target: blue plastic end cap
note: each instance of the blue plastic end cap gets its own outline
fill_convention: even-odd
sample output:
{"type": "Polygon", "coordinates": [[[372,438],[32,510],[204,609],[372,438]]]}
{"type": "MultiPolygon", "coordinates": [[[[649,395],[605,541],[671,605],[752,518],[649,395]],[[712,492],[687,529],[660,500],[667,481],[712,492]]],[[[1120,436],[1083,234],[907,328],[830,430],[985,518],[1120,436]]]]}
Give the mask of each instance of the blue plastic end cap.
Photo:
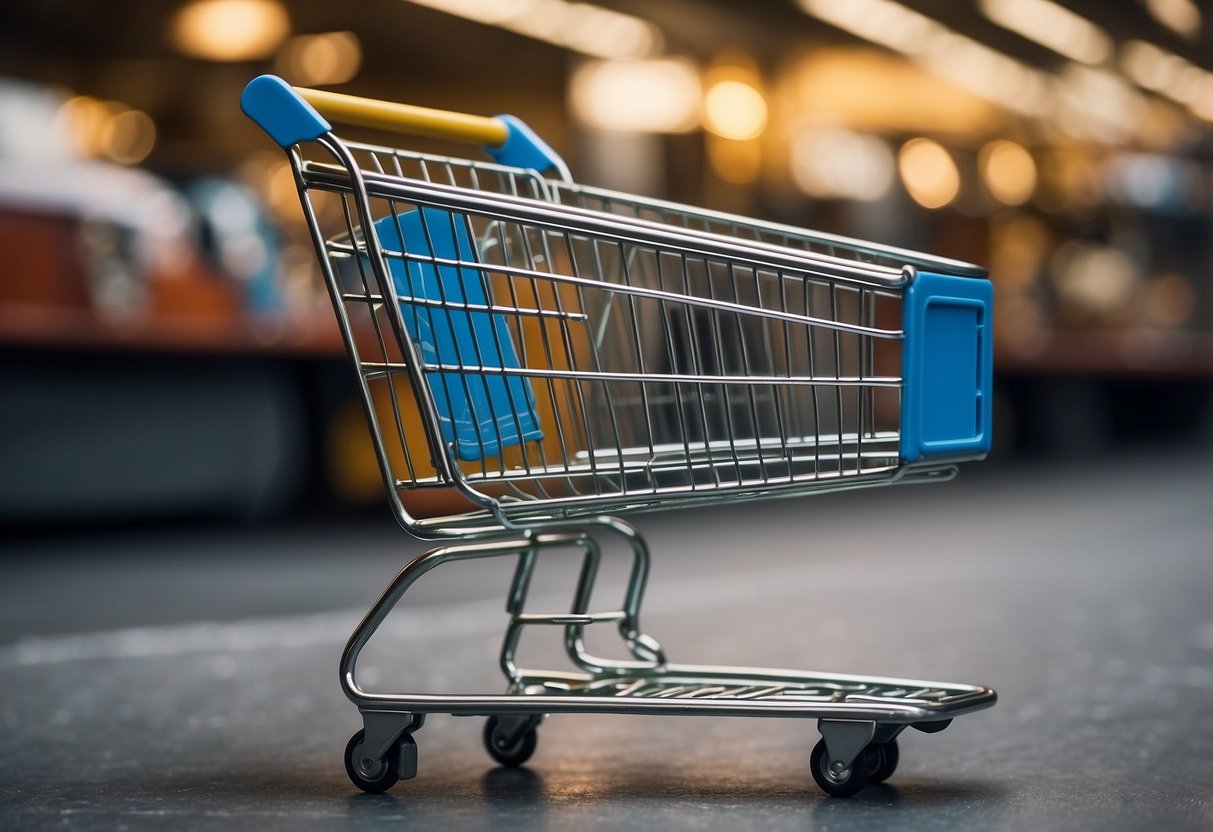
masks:
{"type": "Polygon", "coordinates": [[[562,158],[527,125],[515,116],[509,115],[496,116],[507,126],[507,140],[497,147],[486,147],[486,152],[498,163],[515,167],[533,169],[541,173],[554,169],[562,174],[568,171],[562,158]]]}
{"type": "Polygon", "coordinates": [[[989,280],[920,272],[907,290],[903,305],[903,384],[900,447],[900,457],[904,463],[956,461],[982,458],[991,448],[993,352],[993,289],[989,280]]]}
{"type": "Polygon", "coordinates": [[[301,142],[315,140],[332,129],[330,124],[285,81],[277,76],[267,74],[255,78],[247,84],[241,98],[241,107],[244,113],[261,127],[281,147],[288,148],[301,142]]]}

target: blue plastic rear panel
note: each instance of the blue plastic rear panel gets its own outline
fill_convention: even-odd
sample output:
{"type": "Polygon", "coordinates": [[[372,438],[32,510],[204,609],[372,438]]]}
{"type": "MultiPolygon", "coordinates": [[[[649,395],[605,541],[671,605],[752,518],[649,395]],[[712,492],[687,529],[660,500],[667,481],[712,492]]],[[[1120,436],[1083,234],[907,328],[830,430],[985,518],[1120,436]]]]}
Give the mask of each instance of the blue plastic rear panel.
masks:
{"type": "MultiPolygon", "coordinates": [[[[504,314],[432,307],[409,302],[421,298],[453,304],[487,304],[488,300],[483,274],[479,269],[390,258],[390,274],[400,302],[406,328],[427,363],[517,369],[520,365],[504,314]]],[[[454,444],[459,459],[476,460],[499,454],[503,448],[542,438],[530,384],[526,378],[471,372],[427,372],[427,378],[440,418],[443,440],[454,444]]],[[[449,211],[429,207],[414,211],[383,218],[375,223],[381,245],[387,249],[467,263],[479,262],[465,220],[449,211]]]]}
{"type": "Polygon", "coordinates": [[[903,462],[960,460],[985,456],[991,446],[993,344],[992,339],[992,284],[987,280],[919,272],[907,290],[903,307],[904,344],[900,455],[903,462]]]}

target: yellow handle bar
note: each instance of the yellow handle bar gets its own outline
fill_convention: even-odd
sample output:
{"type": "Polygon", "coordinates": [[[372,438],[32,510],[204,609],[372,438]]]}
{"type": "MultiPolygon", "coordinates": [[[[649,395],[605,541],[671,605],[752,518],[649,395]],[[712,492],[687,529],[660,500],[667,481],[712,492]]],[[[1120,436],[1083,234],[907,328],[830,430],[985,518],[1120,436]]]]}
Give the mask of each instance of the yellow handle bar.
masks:
{"type": "Polygon", "coordinates": [[[288,150],[298,144],[318,140],[333,129],[327,118],[344,123],[443,139],[478,143],[495,162],[505,166],[545,172],[553,171],[563,180],[572,181],[569,171],[561,157],[524,123],[512,115],[485,117],[381,101],[325,91],[292,87],[276,75],[263,75],[250,80],[240,97],[241,109],[281,147],[288,150]]]}
{"type": "Polygon", "coordinates": [[[313,89],[294,87],[294,91],[325,117],[342,123],[434,138],[472,142],[496,148],[505,143],[509,135],[508,126],[499,119],[396,103],[313,89]]]}

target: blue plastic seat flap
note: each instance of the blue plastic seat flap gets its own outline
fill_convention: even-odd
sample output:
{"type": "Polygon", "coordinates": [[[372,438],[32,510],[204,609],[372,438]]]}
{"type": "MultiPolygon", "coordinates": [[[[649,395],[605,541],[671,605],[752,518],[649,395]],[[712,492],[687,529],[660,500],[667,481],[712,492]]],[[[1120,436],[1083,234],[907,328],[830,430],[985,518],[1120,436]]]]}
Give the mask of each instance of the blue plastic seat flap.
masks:
{"type": "MultiPolygon", "coordinates": [[[[517,369],[521,367],[504,314],[480,310],[472,311],[456,308],[461,304],[488,305],[487,275],[479,268],[388,257],[390,276],[401,306],[403,321],[425,364],[517,369]],[[413,302],[420,299],[443,302],[444,308],[413,302]]],[[[454,446],[458,459],[473,461],[500,454],[503,449],[543,437],[529,380],[523,376],[472,371],[426,371],[426,376],[439,416],[443,441],[454,446]]],[[[465,218],[449,211],[428,207],[383,218],[374,223],[381,245],[388,250],[464,264],[480,262],[465,218]]]]}

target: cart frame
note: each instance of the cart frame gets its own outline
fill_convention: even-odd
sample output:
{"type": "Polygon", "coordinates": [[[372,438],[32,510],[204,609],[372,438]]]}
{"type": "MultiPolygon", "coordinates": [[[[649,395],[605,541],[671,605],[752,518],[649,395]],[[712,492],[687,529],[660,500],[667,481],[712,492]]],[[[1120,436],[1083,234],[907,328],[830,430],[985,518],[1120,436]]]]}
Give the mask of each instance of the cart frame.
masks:
{"type": "Polygon", "coordinates": [[[577,185],[561,159],[516,118],[482,118],[292,88],[271,75],[249,83],[241,106],[286,151],[362,398],[380,468],[398,522],[415,536],[443,542],[404,567],[355,630],[341,658],[341,684],[364,718],[346,750],[346,771],[357,787],[374,793],[417,774],[415,734],[429,712],[486,717],[487,751],[502,764],[519,765],[534,751],[538,724],[553,712],[816,718],[822,737],[811,760],[813,778],[829,794],[846,796],[890,776],[898,763],[896,737],[908,725],[930,733],[997,701],[995,691],[981,686],[783,670],[672,664],[639,622],[651,555],[641,535],[615,513],[950,478],[960,461],[980,458],[989,450],[990,287],[979,267],[908,251],[577,185]],[[446,563],[499,557],[516,558],[499,664],[509,684],[504,695],[433,695],[367,691],[356,681],[357,658],[386,618],[421,576],[446,563]],[[351,123],[483,143],[497,161],[489,164],[341,141],[319,111],[351,123]],[[582,563],[568,612],[527,612],[527,594],[541,551],[569,550],[582,563]],[[572,672],[520,667],[517,650],[524,629],[559,626],[572,672]],[[603,611],[590,607],[606,541],[631,553],[631,566],[622,604],[603,611]],[[631,335],[633,365],[608,366],[608,325],[635,332],[644,320],[665,334],[664,370],[654,373],[638,333],[631,335]],[[425,431],[422,442],[407,435],[395,387],[388,388],[399,444],[381,424],[373,382],[405,378],[425,431]],[[419,487],[455,487],[471,510],[431,519],[413,516],[400,493],[419,487]],[[593,624],[614,624],[631,659],[605,659],[588,653],[584,633],[593,624]],[[311,197],[313,191],[339,195],[347,235],[330,237],[311,197]],[[366,361],[350,309],[369,309],[380,355],[366,361]],[[893,390],[899,405],[895,430],[877,430],[877,390],[893,390]],[[901,376],[876,374],[876,342],[900,346],[901,376]],[[818,329],[833,339],[833,374],[819,373],[812,355],[818,329]],[[514,342],[539,332],[549,363],[517,356],[514,342]],[[673,321],[695,336],[695,315],[704,317],[708,346],[676,344],[673,321]],[[514,281],[551,284],[550,300],[518,301],[514,281]],[[577,391],[578,421],[560,413],[556,384],[577,391]],[[901,305],[902,328],[876,325],[887,298],[901,305]],[[619,422],[640,413],[643,440],[628,445],[619,422]],[[597,270],[588,275],[577,267],[576,246],[588,239],[597,270]],[[811,389],[815,434],[793,421],[811,389]],[[681,289],[670,289],[662,269],[665,261],[681,264],[681,289]],[[807,372],[787,332],[806,330],[807,372]],[[502,302],[489,284],[488,272],[504,276],[511,300],[502,302]],[[472,429],[452,415],[460,402],[481,417],[472,429]],[[829,314],[822,318],[809,298],[827,286],[829,314]],[[303,145],[323,148],[330,162],[304,161],[303,145]],[[840,313],[839,293],[859,307],[853,322],[840,313]],[[801,288],[803,313],[787,302],[788,283],[801,288]],[[838,405],[821,407],[817,387],[835,391],[838,405]],[[361,292],[350,290],[341,269],[358,271],[361,292]],[[550,326],[564,335],[563,354],[551,346],[550,326]],[[607,413],[608,427],[591,425],[591,409],[607,413]],[[847,357],[842,337],[855,338],[857,357],[847,357]],[[536,399],[552,403],[546,420],[537,416],[536,399]],[[510,249],[527,249],[523,265],[511,260],[510,249]],[[645,318],[635,310],[648,304],[662,316],[645,318]],[[941,404],[965,418],[936,417],[941,404]],[[656,270],[636,278],[647,255],[656,270]],[[613,272],[599,261],[617,250],[613,272]],[[674,429],[654,425],[671,412],[674,429]],[[577,303],[560,303],[564,290],[575,293],[577,303]],[[432,333],[448,325],[453,342],[432,333]],[[656,406],[655,383],[669,402],[656,406]],[[739,350],[744,366],[727,371],[739,350]],[[716,294],[722,279],[734,298],[716,294]],[[693,367],[676,364],[689,350],[693,367]],[[503,259],[486,262],[486,246],[503,259]],[[422,288],[437,277],[437,295],[422,288]]]}

